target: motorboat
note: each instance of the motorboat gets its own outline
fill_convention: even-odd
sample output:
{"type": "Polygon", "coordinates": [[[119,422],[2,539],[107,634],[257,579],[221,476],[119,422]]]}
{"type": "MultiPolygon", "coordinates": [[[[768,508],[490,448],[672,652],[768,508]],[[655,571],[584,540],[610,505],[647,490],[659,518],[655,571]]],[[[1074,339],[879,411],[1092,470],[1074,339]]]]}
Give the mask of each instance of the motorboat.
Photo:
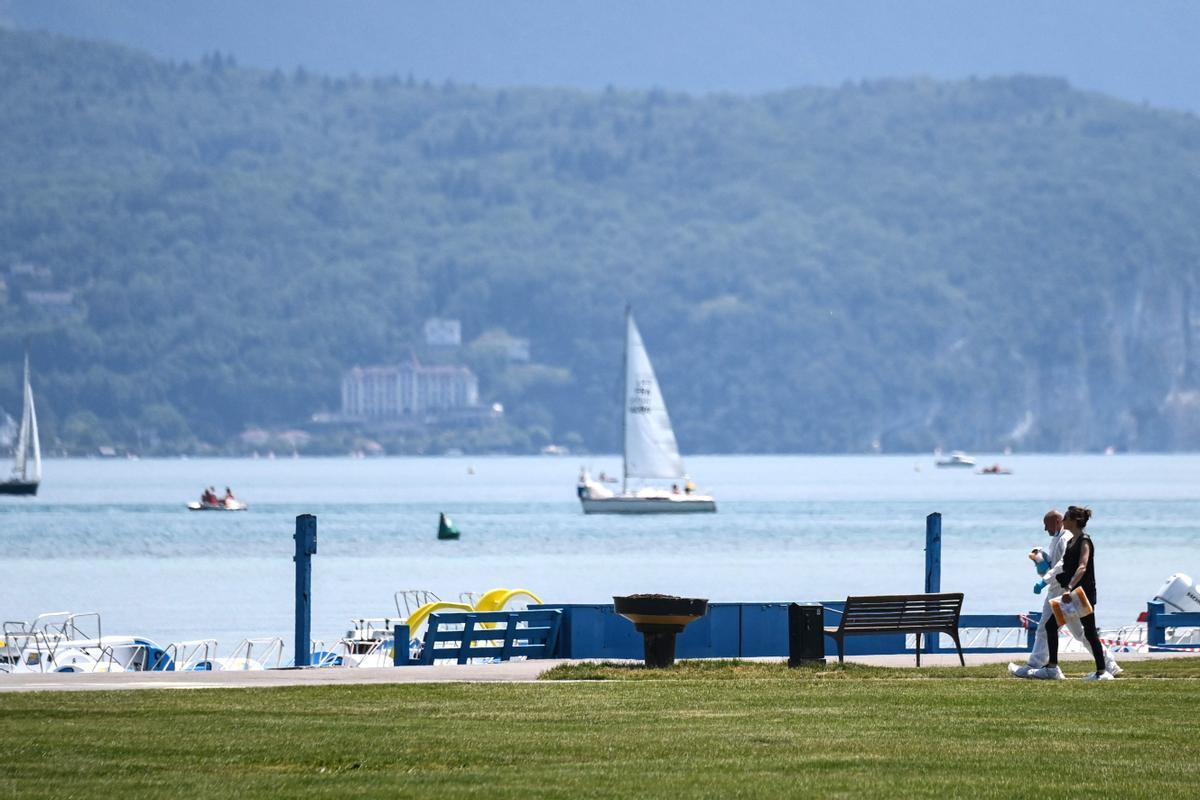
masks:
{"type": "Polygon", "coordinates": [[[976,471],[976,474],[985,475],[1011,475],[1013,471],[998,464],[994,464],[976,471]]]}
{"type": "Polygon", "coordinates": [[[954,451],[948,458],[942,459],[936,462],[937,468],[972,468],[976,466],[976,461],[961,451],[954,451]]]}
{"type": "Polygon", "coordinates": [[[23,407],[21,423],[14,451],[14,463],[10,478],[0,482],[0,495],[14,495],[35,496],[41,481],[41,457],[36,412],[30,379],[29,357],[26,352],[24,368],[23,407]]]}
{"type": "Polygon", "coordinates": [[[619,493],[591,477],[587,470],[582,471],[576,488],[584,514],[628,514],[716,512],[715,499],[710,495],[697,493],[684,468],[665,402],[646,349],[630,309],[626,308],[625,376],[623,404],[623,482],[619,493]],[[654,486],[631,487],[629,482],[646,480],[673,481],[670,490],[654,486]]]}

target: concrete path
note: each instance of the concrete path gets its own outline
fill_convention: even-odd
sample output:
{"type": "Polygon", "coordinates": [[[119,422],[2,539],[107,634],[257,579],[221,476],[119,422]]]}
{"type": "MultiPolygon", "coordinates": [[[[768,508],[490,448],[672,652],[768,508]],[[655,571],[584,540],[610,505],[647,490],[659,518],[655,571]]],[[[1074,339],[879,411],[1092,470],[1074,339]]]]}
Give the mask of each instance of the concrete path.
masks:
{"type": "Polygon", "coordinates": [[[536,660],[497,664],[413,666],[398,668],[339,668],[212,672],[63,673],[0,675],[0,692],[23,691],[66,691],[150,689],[246,688],[291,686],[459,682],[510,682],[533,681],[544,671],[563,661],[557,660],[536,660]]]}
{"type": "MultiPolygon", "coordinates": [[[[536,660],[497,664],[413,666],[400,668],[283,670],[179,673],[171,672],[0,674],[0,692],[125,690],[138,689],[262,688],[286,686],[469,682],[528,682],[537,680],[538,675],[565,660],[536,660]]],[[[914,655],[847,656],[846,662],[874,666],[911,668],[915,666],[914,655]]],[[[967,665],[1016,662],[1024,663],[1023,653],[1013,654],[966,654],[967,665]]],[[[1068,654],[1061,659],[1068,674],[1085,673],[1090,658],[1081,654],[1068,654]]],[[[922,666],[938,667],[958,666],[957,656],[952,654],[922,655],[922,666]]],[[[1150,654],[1119,654],[1119,662],[1181,657],[1194,654],[1154,653],[1150,654]]],[[[747,660],[778,662],[786,659],[764,658],[747,660]]],[[[836,664],[836,655],[826,663],[836,664]]]]}

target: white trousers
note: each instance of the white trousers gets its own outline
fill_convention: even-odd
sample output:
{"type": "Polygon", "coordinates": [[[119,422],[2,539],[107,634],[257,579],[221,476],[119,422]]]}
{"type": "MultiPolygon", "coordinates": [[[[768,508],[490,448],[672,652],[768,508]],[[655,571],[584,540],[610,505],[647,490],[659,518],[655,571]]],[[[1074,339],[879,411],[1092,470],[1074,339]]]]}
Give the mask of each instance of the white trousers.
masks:
{"type": "MultiPolygon", "coordinates": [[[[1045,666],[1049,659],[1049,651],[1046,632],[1044,627],[1046,620],[1050,618],[1053,613],[1049,600],[1060,597],[1065,594],[1065,590],[1056,583],[1047,586],[1041,614],[1041,620],[1037,626],[1033,649],[1027,663],[1032,668],[1039,668],[1045,666]]],[[[1084,635],[1082,624],[1077,618],[1072,617],[1067,619],[1066,628],[1077,641],[1083,644],[1088,654],[1092,653],[1091,648],[1084,635]]],[[[1106,670],[1112,671],[1116,663],[1109,651],[1105,649],[1104,658],[1106,670]]]]}

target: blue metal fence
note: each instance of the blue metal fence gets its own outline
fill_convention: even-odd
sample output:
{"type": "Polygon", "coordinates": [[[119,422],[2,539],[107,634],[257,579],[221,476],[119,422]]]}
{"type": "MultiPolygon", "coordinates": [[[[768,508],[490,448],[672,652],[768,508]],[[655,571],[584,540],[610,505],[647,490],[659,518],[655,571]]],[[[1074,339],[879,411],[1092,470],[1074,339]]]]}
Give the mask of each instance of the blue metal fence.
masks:
{"type": "MultiPolygon", "coordinates": [[[[707,615],[692,623],[677,637],[677,658],[717,658],[786,657],[788,653],[788,602],[773,603],[709,603],[707,615]]],[[[612,604],[544,604],[529,607],[540,609],[560,609],[563,613],[559,642],[553,657],[576,659],[640,659],[643,655],[643,639],[631,622],[617,615],[612,604]]],[[[1032,649],[1033,629],[1021,615],[962,615],[959,629],[1029,629],[1021,647],[970,646],[964,641],[964,651],[981,653],[1028,652],[1032,649]]],[[[910,654],[914,651],[903,633],[846,638],[846,655],[910,654]]],[[[824,602],[824,625],[835,627],[845,601],[824,602]]],[[[935,641],[924,646],[922,652],[934,653],[948,650],[935,641]]],[[[833,640],[826,636],[826,652],[837,652],[833,640]]]]}

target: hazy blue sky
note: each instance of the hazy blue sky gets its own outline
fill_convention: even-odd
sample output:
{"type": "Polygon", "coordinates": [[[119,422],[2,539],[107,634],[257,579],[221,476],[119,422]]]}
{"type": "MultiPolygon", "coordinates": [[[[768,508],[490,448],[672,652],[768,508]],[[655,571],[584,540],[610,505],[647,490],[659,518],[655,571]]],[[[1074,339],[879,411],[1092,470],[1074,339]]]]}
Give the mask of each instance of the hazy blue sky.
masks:
{"type": "Polygon", "coordinates": [[[966,2],[962,0],[862,0],[858,2],[732,2],[600,0],[476,0],[315,2],[311,0],[0,0],[0,19],[11,25],[124,42],[167,58],[194,59],[211,50],[233,53],[242,64],[290,69],[300,64],[319,72],[403,75],[493,85],[660,87],[698,92],[718,91],[757,92],[808,84],[827,85],[866,78],[922,75],[943,78],[1023,73],[1063,76],[1076,85],[1136,101],[1200,112],[1200,2],[1088,0],[966,2]]]}

